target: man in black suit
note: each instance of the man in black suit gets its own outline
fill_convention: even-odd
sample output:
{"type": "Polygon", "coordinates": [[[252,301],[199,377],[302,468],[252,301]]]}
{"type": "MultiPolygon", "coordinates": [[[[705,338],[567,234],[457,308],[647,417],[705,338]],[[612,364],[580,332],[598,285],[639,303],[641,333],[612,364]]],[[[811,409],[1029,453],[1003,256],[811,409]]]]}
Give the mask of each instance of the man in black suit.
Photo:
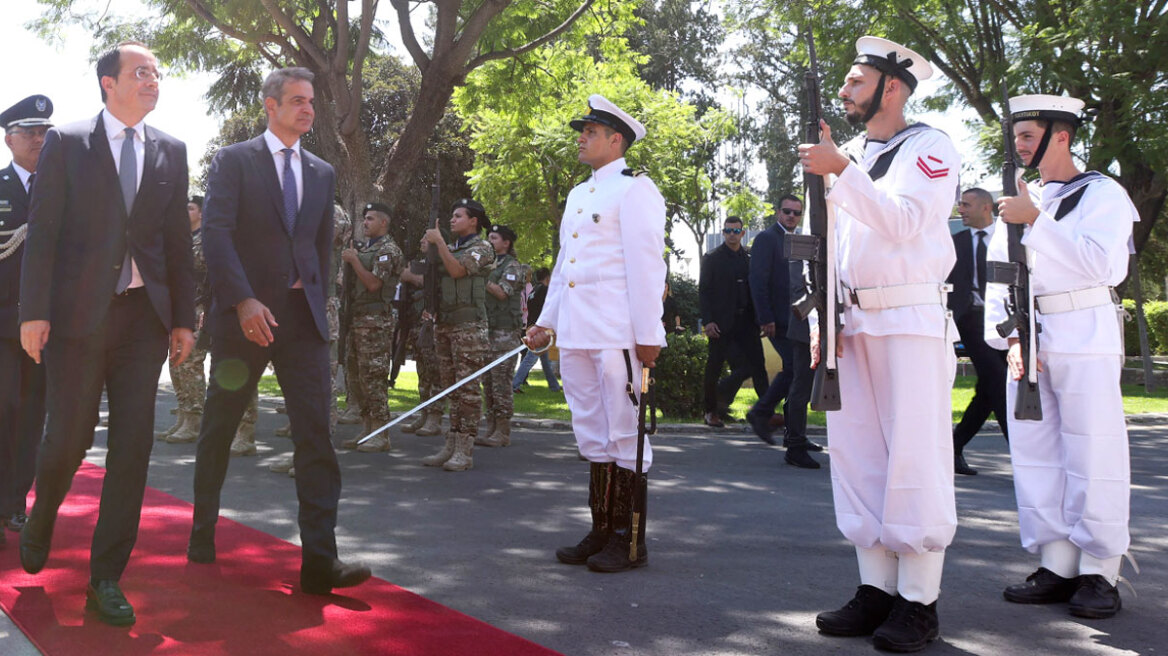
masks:
{"type": "Polygon", "coordinates": [[[210,166],[204,208],[204,250],[213,298],[206,322],[211,336],[212,370],[198,442],[194,480],[194,514],[187,559],[203,564],[216,561],[214,534],[220,508],[220,496],[230,457],[230,445],[238,424],[268,362],[272,363],[284,394],[293,442],[302,549],[301,590],[310,594],[329,594],[333,588],[355,586],[371,577],[368,567],[343,564],[337,557],[335,530],[341,478],[329,431],[331,382],[326,304],[333,235],[335,176],[332,166],[301,147],[300,137],[311,129],[314,119],[313,73],[303,68],[284,68],[269,74],[261,89],[269,127],[262,136],[220,149],[210,166]]]}
{"type": "Polygon", "coordinates": [[[722,230],[724,243],[702,257],[699,285],[699,303],[703,329],[708,339],[708,354],[704,380],[705,424],[722,428],[724,416],[743,380],[750,376],[760,397],[767,389],[767,376],[758,326],[755,322],[750,290],[750,254],[741,245],[744,232],[743,223],[739,217],[731,216],[726,219],[722,230]],[[718,378],[728,357],[731,362],[731,374],[720,382],[718,378]]]}
{"type": "Polygon", "coordinates": [[[0,114],[0,126],[5,132],[5,142],[14,157],[12,163],[0,171],[0,547],[6,543],[4,528],[20,532],[26,521],[26,498],[35,474],[37,449],[43,432],[45,395],[44,368],[27,356],[20,343],[18,313],[21,258],[26,234],[29,191],[34,181],[37,162],[51,124],[52,102],[45,95],[33,95],[17,103],[0,114]]]}
{"type": "Polygon", "coordinates": [[[986,276],[986,251],[995,228],[993,196],[982,188],[971,188],[962,193],[959,205],[959,212],[967,228],[953,235],[957,259],[948,281],[954,288],[948,299],[961,339],[977,373],[975,394],[953,431],[955,468],[957,474],[976,475],[977,471],[968,466],[963,455],[963,448],[977,433],[991,412],[995,414],[1004,436],[1008,437],[1006,406],[1006,353],[987,345],[984,338],[984,327],[986,276]]]}
{"type": "Polygon", "coordinates": [[[24,570],[36,574],[47,561],[57,509],[69,490],[72,478],[92,441],[103,385],[109,401],[108,453],[99,516],[93,538],[87,604],[104,623],[130,625],[137,618],[118,586],[136,539],[151,449],[157,384],[168,349],[173,363],[181,363],[193,348],[194,294],[191,238],[186,210],[188,177],[186,145],[143,122],[157,104],[160,78],[156,57],[140,42],[123,42],[100,57],[96,67],[105,109],[94,119],[50,130],[40,156],[32,197],[21,279],[20,313],[22,346],[37,363],[44,356],[47,379],[47,425],[39,456],[36,479],[36,499],[21,535],[20,555],[24,570]]]}
{"type": "MultiPolygon", "coordinates": [[[[808,439],[806,430],[814,373],[810,365],[810,332],[808,319],[799,319],[789,307],[787,338],[791,342],[792,360],[790,364],[791,380],[784,408],[785,420],[783,426],[784,433],[783,444],[791,458],[787,459],[788,463],[802,468],[819,469],[819,463],[808,455],[804,457],[806,451],[823,451],[821,447],[808,439]]],[[[801,221],[803,205],[800,199],[792,195],[781,200],[778,222],[788,234],[796,232],[801,221]]],[[[789,260],[790,298],[797,302],[806,292],[804,262],[800,260],[789,260]]]]}
{"type": "MultiPolygon", "coordinates": [[[[790,263],[783,253],[785,237],[799,222],[802,212],[802,200],[790,194],[781,198],[775,224],[757,236],[752,245],[751,272],[751,286],[758,323],[776,351],[782,357],[783,369],[771,382],[768,388],[748,413],[747,418],[757,436],[769,444],[775,444],[771,419],[779,403],[788,397],[795,372],[794,346],[787,334],[791,315],[790,300],[791,282],[790,263]]],[[[802,439],[784,440],[786,462],[799,468],[818,469],[821,465],[808,455],[808,450],[819,448],[807,441],[804,433],[802,439]]],[[[803,413],[804,430],[806,410],[804,406],[803,413]]],[[[789,404],[784,409],[784,414],[790,408],[789,404]]]]}

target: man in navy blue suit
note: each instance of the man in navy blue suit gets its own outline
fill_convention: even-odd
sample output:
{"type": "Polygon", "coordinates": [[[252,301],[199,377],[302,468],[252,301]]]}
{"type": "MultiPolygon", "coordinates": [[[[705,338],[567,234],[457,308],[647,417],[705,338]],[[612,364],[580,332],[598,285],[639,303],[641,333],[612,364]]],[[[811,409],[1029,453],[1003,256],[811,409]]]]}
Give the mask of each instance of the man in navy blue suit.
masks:
{"type": "MultiPolygon", "coordinates": [[[[786,195],[781,200],[776,223],[756,237],[751,248],[750,287],[758,323],[783,361],[783,369],[771,382],[766,392],[748,412],[747,418],[757,436],[769,444],[775,444],[770,421],[780,401],[788,398],[795,370],[794,345],[788,334],[791,317],[790,298],[791,280],[789,263],[783,252],[785,236],[799,225],[802,214],[802,201],[794,195],[786,195]]],[[[807,440],[805,434],[784,439],[786,463],[800,468],[817,469],[821,466],[808,454],[808,450],[816,447],[807,440]]],[[[804,428],[806,420],[805,400],[802,414],[804,428]]],[[[788,402],[784,413],[792,409],[788,402]]]]}
{"type": "Polygon", "coordinates": [[[210,563],[216,560],[214,536],[233,435],[267,363],[272,363],[284,395],[292,429],[302,551],[301,590],[310,594],[329,594],[333,588],[356,586],[371,577],[368,567],[342,563],[337,556],[335,530],[341,478],[329,431],[329,397],[332,392],[326,305],[333,226],[335,175],[332,166],[301,147],[300,138],[312,128],[314,117],[313,73],[303,68],[284,68],[270,74],[261,88],[269,128],[259,137],[220,149],[210,166],[204,209],[204,248],[213,300],[206,319],[212,340],[212,370],[198,444],[194,480],[194,516],[187,556],[191,562],[210,563]]]}
{"type": "Polygon", "coordinates": [[[947,300],[953,314],[962,343],[972,362],[977,374],[975,394],[953,430],[955,473],[965,475],[976,475],[977,471],[966,464],[962,450],[977,433],[992,411],[995,415],[1004,436],[1008,437],[1006,406],[1006,353],[986,344],[984,334],[986,275],[986,252],[995,228],[993,196],[982,188],[971,188],[962,193],[959,203],[959,212],[967,228],[953,235],[957,259],[948,281],[954,287],[947,300]]]}

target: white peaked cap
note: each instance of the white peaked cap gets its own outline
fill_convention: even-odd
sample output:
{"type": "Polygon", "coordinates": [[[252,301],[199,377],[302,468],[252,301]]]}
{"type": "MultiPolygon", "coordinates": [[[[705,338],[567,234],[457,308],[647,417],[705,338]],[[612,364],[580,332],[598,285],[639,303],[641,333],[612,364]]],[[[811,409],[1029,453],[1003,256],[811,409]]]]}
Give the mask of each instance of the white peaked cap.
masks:
{"type": "Polygon", "coordinates": [[[587,114],[570,122],[570,126],[577,131],[582,131],[585,123],[591,122],[607,126],[617,131],[628,139],[629,145],[644,138],[646,134],[645,126],[600,94],[594,94],[589,97],[587,114]]]}

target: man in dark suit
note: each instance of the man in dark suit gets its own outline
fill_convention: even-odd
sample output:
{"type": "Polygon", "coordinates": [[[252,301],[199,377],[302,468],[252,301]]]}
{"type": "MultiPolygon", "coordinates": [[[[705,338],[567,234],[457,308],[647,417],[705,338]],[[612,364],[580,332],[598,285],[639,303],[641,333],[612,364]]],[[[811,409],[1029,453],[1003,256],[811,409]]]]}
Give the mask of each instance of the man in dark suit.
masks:
{"type": "Polygon", "coordinates": [[[26,234],[29,191],[34,181],[37,162],[51,124],[52,102],[45,95],[33,95],[17,103],[0,114],[0,126],[5,132],[5,142],[13,155],[12,163],[0,171],[0,547],[7,543],[3,528],[20,532],[26,521],[26,498],[35,474],[37,449],[43,432],[45,395],[44,367],[30,359],[21,346],[18,316],[21,258],[26,234]]]}
{"type": "Polygon", "coordinates": [[[284,394],[293,442],[302,549],[301,590],[311,594],[329,594],[333,588],[357,585],[371,577],[368,567],[343,564],[337,557],[335,530],[341,478],[329,431],[331,382],[326,304],[333,235],[335,176],[332,166],[301,147],[300,138],[313,127],[313,74],[303,67],[274,70],[264,82],[262,92],[269,127],[262,136],[220,149],[210,166],[204,208],[204,248],[213,299],[206,321],[211,337],[212,371],[197,448],[193,524],[187,555],[191,562],[212,563],[216,558],[214,535],[220,508],[220,494],[229,463],[231,442],[238,424],[267,364],[272,362],[284,394]]]}
{"type": "Polygon", "coordinates": [[[995,228],[993,199],[991,193],[979,188],[971,188],[962,193],[959,205],[959,212],[967,228],[953,235],[957,261],[947,281],[954,286],[947,305],[953,314],[962,342],[977,372],[975,394],[953,431],[955,470],[957,474],[976,475],[977,471],[968,466],[963,455],[963,448],[977,433],[991,412],[995,414],[1004,436],[1008,437],[1006,406],[1006,353],[987,345],[984,338],[984,328],[986,276],[986,251],[995,228]]]}
{"type": "Polygon", "coordinates": [[[20,560],[28,573],[38,573],[47,561],[57,509],[69,490],[73,476],[92,441],[103,385],[109,401],[108,449],[99,518],[93,535],[87,605],[102,621],[117,625],[132,624],[136,618],[118,584],[135,543],[152,443],[157,382],[169,347],[172,363],[181,363],[193,348],[194,294],[191,238],[186,210],[188,175],[186,145],[143,122],[157,104],[160,77],[155,56],[141,43],[123,42],[100,57],[96,67],[105,108],[95,119],[50,130],[40,156],[32,197],[21,279],[20,313],[22,346],[37,363],[44,356],[47,379],[47,425],[39,456],[36,479],[36,499],[21,535],[20,560]]]}
{"type": "MultiPolygon", "coordinates": [[[[786,195],[780,201],[780,207],[775,224],[757,236],[752,245],[751,272],[751,290],[758,322],[763,332],[782,359],[783,369],[771,382],[765,394],[761,396],[748,413],[747,418],[757,436],[769,444],[775,444],[771,419],[779,403],[789,396],[795,369],[793,343],[789,337],[791,277],[789,261],[783,254],[785,235],[799,223],[802,212],[802,201],[794,195],[786,195]]],[[[821,465],[808,455],[808,450],[817,447],[806,440],[805,433],[802,439],[784,440],[786,462],[799,468],[818,469],[821,465]]],[[[804,431],[807,411],[803,408],[804,431]]],[[[790,408],[789,404],[784,409],[784,414],[790,408]]],[[[789,418],[784,417],[784,425],[789,418]]]]}
{"type": "Polygon", "coordinates": [[[741,245],[745,228],[740,218],[733,216],[726,218],[722,231],[724,243],[702,257],[699,285],[699,303],[703,329],[708,339],[708,354],[704,380],[705,424],[722,428],[728,407],[741,384],[748,377],[752,378],[756,392],[761,396],[767,389],[767,375],[758,327],[755,320],[750,291],[750,254],[741,245]],[[731,362],[731,374],[721,381],[717,380],[728,357],[731,362]]]}

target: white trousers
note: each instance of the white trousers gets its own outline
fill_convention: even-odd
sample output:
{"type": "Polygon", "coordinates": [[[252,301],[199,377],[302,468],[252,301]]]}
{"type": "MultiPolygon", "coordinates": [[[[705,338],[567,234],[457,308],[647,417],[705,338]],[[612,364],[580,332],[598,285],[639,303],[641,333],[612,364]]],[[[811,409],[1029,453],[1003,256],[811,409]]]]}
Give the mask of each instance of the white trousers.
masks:
{"type": "Polygon", "coordinates": [[[1022,546],[1034,554],[1044,545],[1065,539],[1096,559],[1119,557],[1127,551],[1130,541],[1128,528],[1130,483],[1129,449],[1119,381],[1121,364],[1117,356],[1049,353],[1039,352],[1044,369],[1038,377],[1043,416],[1042,421],[1019,421],[1012,416],[1018,382],[1009,379],[1007,389],[1011,453],[1022,546]]]}
{"type": "MultiPolygon", "coordinates": [[[[624,351],[617,349],[590,350],[586,349],[560,349],[560,370],[563,387],[572,417],[573,429],[581,455],[591,462],[613,462],[625,469],[636,471],[638,410],[629,397],[627,387],[629,380],[624,351]]],[[[642,366],[634,352],[630,351],[635,394],[639,400],[642,366]]],[[[652,464],[652,450],[647,437],[644,452],[643,470],[647,472],[652,464]]]]}
{"type": "Polygon", "coordinates": [[[951,405],[951,394],[956,362],[951,344],[946,339],[907,335],[875,336],[860,334],[843,338],[844,354],[838,361],[842,410],[827,413],[828,438],[831,450],[831,470],[837,527],[850,542],[863,549],[882,548],[901,554],[943,552],[953,539],[957,525],[955,505],[951,405]]]}

